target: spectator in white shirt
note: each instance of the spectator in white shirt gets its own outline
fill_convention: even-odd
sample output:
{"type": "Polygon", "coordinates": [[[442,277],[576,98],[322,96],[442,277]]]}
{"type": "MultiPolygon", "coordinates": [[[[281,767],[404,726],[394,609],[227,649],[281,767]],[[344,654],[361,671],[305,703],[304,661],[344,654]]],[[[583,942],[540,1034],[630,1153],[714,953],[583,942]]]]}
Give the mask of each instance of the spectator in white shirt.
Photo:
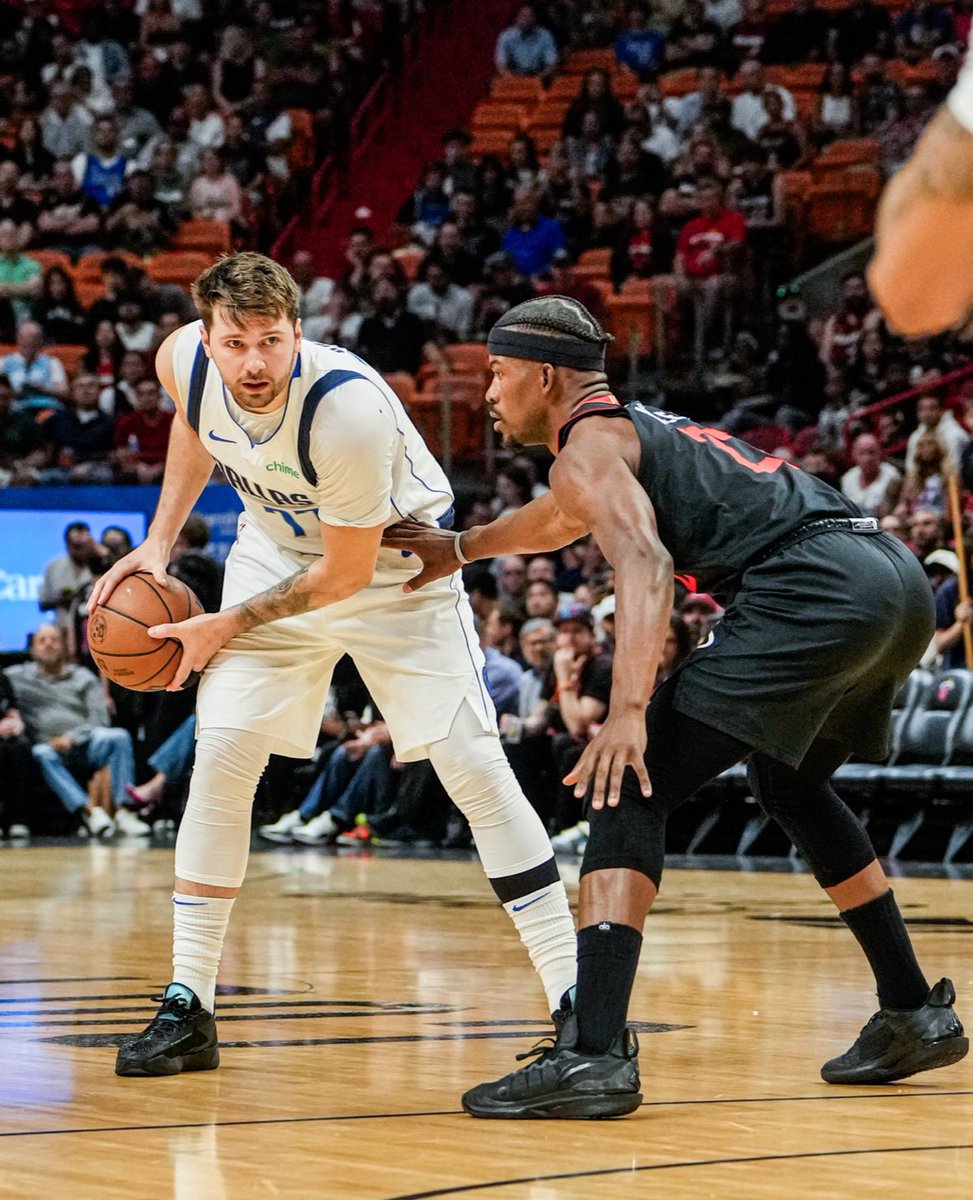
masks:
{"type": "Polygon", "coordinates": [[[779,95],[783,108],[783,118],[789,122],[796,116],[796,106],[792,95],[788,90],[777,85],[767,84],[763,66],[755,60],[748,60],[741,65],[738,78],[744,90],[732,100],[731,125],[754,141],[770,118],[762,101],[766,93],[771,90],[779,95]]]}
{"type": "Polygon", "coordinates": [[[889,463],[882,461],[880,443],[874,435],[865,433],[858,436],[851,446],[852,459],[855,465],[844,474],[841,480],[841,491],[868,516],[879,517],[885,516],[893,508],[902,474],[889,463]]]}
{"type": "Polygon", "coordinates": [[[906,456],[906,469],[911,471],[915,458],[916,448],[921,437],[926,433],[934,432],[946,450],[950,469],[958,472],[963,450],[970,440],[970,436],[963,428],[950,411],[946,409],[941,396],[934,394],[928,394],[919,397],[917,404],[918,427],[909,437],[906,456]]]}
{"type": "Polygon", "coordinates": [[[316,276],[313,254],[305,250],[298,250],[293,256],[290,271],[300,291],[300,316],[304,319],[321,313],[329,301],[334,290],[334,279],[322,276],[316,276]]]}
{"type": "Polygon", "coordinates": [[[474,301],[470,292],[452,282],[442,265],[431,260],[425,266],[423,280],[413,285],[409,292],[407,303],[407,309],[431,324],[434,328],[438,338],[447,341],[463,341],[468,337],[473,315],[474,301]]]}
{"type": "Polygon", "coordinates": [[[180,153],[180,167],[184,172],[193,173],[204,149],[219,149],[225,141],[225,126],[222,116],[214,107],[208,89],[202,84],[191,84],[185,90],[184,108],[188,121],[187,139],[180,153]]]}

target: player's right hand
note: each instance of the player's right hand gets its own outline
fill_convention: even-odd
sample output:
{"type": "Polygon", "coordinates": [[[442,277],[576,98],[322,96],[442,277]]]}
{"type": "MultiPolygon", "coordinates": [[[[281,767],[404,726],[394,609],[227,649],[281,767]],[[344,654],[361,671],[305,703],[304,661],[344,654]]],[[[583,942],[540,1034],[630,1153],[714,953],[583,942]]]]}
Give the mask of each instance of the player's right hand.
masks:
{"type": "Polygon", "coordinates": [[[168,551],[158,544],[147,539],[145,542],[115,563],[106,573],[95,581],[87,602],[88,613],[93,612],[98,605],[105,604],[116,586],[127,576],[140,571],[150,572],[157,583],[164,588],[168,586],[166,569],[169,556],[168,551]]]}
{"type": "Polygon", "coordinates": [[[422,570],[404,585],[403,591],[410,593],[437,579],[452,575],[461,565],[455,553],[454,532],[410,520],[404,520],[387,527],[382,536],[382,547],[412,552],[421,560],[422,570]]]}

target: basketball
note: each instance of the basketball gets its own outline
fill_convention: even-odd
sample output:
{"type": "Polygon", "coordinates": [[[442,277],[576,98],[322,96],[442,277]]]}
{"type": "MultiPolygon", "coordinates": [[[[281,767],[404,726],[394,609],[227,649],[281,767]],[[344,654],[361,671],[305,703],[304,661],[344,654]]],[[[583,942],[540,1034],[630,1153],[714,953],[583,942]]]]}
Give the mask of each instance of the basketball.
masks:
{"type": "Polygon", "coordinates": [[[202,606],[193,592],[181,581],[168,574],[168,588],[161,588],[150,573],[142,571],[128,576],[113,590],[106,605],[99,605],[88,618],[88,642],[91,655],[102,674],[131,691],[161,691],[170,683],[178,668],[182,651],[181,643],[174,639],[159,640],[149,636],[148,629],[156,624],[180,622],[203,612],[202,606]]]}

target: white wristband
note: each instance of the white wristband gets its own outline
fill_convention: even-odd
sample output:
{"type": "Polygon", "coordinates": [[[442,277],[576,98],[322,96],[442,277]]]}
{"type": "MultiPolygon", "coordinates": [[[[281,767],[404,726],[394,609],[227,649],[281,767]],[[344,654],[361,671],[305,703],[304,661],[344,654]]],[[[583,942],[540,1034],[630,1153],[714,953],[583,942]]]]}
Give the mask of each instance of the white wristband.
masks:
{"type": "Polygon", "coordinates": [[[968,132],[973,133],[973,63],[969,54],[957,80],[947,99],[947,105],[952,115],[968,132]]]}
{"type": "Polygon", "coordinates": [[[461,539],[464,531],[458,531],[453,534],[454,555],[461,564],[466,565],[474,561],[464,555],[461,546],[461,539]]]}

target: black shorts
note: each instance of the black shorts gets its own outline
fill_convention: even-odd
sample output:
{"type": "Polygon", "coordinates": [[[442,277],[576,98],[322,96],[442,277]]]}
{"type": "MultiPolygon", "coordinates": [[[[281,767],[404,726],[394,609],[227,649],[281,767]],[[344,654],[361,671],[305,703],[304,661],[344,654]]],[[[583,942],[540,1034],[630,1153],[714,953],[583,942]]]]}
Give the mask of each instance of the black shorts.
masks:
{"type": "Polygon", "coordinates": [[[932,591],[918,560],[902,543],[888,535],[830,531],[808,537],[746,570],[740,589],[707,644],[693,651],[679,670],[673,704],[678,711],[710,725],[791,766],[799,765],[812,742],[820,736],[844,744],[850,753],[876,761],[887,756],[890,715],[895,694],[928,647],[935,625],[932,591]]]}

